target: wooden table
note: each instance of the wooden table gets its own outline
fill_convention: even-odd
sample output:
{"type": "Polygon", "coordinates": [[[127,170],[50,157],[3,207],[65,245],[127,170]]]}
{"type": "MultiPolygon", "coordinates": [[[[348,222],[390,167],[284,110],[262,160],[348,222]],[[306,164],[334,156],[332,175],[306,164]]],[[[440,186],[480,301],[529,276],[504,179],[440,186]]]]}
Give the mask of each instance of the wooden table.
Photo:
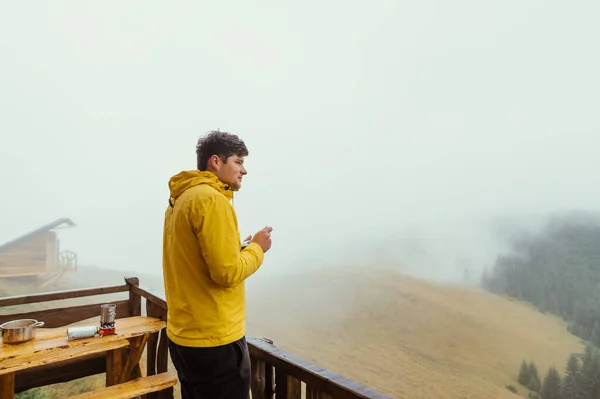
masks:
{"type": "Polygon", "coordinates": [[[142,376],[139,364],[143,350],[150,334],[157,332],[165,327],[166,323],[160,319],[140,316],[119,319],[115,320],[116,334],[98,337],[67,341],[66,336],[66,327],[48,329],[40,328],[36,331],[36,336],[33,340],[19,344],[0,344],[0,399],[14,399],[14,382],[15,372],[65,360],[80,358],[91,354],[106,352],[106,385],[110,386],[142,376]]]}

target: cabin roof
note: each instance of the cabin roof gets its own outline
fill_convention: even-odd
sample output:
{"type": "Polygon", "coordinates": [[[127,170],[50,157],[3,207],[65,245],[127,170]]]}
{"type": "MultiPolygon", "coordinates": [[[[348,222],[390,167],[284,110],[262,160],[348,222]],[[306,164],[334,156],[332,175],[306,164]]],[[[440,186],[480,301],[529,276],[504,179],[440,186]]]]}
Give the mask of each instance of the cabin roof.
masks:
{"type": "Polygon", "coordinates": [[[57,228],[64,227],[74,227],[75,223],[71,220],[67,218],[62,218],[56,220],[41,227],[24,235],[6,243],[0,245],[0,252],[13,248],[23,242],[35,236],[57,228]]]}

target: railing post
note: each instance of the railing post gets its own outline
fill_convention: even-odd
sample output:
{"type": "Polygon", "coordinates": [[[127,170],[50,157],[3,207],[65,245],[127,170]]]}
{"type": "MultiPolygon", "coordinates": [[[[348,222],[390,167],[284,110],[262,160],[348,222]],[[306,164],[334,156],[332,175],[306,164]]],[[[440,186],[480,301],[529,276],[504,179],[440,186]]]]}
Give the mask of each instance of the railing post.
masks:
{"type": "Polygon", "coordinates": [[[131,287],[134,286],[139,287],[139,279],[136,277],[128,277],[124,280],[129,286],[129,312],[130,316],[141,316],[141,296],[133,291],[131,287]]]}
{"type": "Polygon", "coordinates": [[[251,357],[251,390],[253,399],[265,399],[265,362],[254,357],[251,357]]]}
{"type": "Polygon", "coordinates": [[[270,363],[265,363],[265,398],[272,399],[275,392],[274,369],[273,365],[269,364],[270,363]]]}
{"type": "MultiPolygon", "coordinates": [[[[147,344],[147,376],[156,375],[156,364],[158,341],[160,332],[150,334],[147,344]]],[[[156,305],[150,301],[146,299],[146,315],[149,317],[156,317],[152,315],[159,313],[154,309],[156,305]]]]}
{"type": "MultiPolygon", "coordinates": [[[[274,369],[272,365],[263,360],[251,355],[251,390],[253,399],[272,399],[275,392],[274,385],[274,369]]],[[[273,345],[273,340],[265,338],[260,339],[273,345]]]]}
{"type": "Polygon", "coordinates": [[[307,384],[306,389],[306,399],[332,399],[332,396],[312,386],[307,384]]]}
{"type": "MultiPolygon", "coordinates": [[[[152,375],[168,371],[168,346],[166,333],[166,329],[162,329],[161,331],[153,334],[149,337],[147,345],[147,375],[152,375]]],[[[148,317],[154,317],[166,321],[167,319],[167,309],[160,306],[147,299],[146,300],[146,313],[148,317]]],[[[174,397],[173,386],[162,391],[148,394],[148,397],[152,399],[171,399],[174,397]]]]}
{"type": "Polygon", "coordinates": [[[281,370],[276,368],[275,371],[275,393],[276,399],[301,399],[301,381],[294,377],[281,370]]]}

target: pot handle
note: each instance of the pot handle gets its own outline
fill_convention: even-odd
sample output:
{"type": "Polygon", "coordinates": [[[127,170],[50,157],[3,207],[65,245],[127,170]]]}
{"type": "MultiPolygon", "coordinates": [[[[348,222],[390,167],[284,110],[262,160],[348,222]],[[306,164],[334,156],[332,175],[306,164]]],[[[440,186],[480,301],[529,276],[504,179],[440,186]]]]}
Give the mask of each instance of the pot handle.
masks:
{"type": "Polygon", "coordinates": [[[31,326],[32,327],[40,327],[44,326],[45,323],[42,321],[40,321],[36,323],[31,326]]]}

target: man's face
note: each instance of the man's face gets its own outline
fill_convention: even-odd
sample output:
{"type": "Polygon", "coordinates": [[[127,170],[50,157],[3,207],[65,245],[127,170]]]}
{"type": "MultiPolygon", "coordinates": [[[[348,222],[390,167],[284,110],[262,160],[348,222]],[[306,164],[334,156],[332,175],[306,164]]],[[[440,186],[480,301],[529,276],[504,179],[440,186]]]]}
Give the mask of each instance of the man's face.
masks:
{"type": "Polygon", "coordinates": [[[217,176],[222,182],[227,184],[234,190],[238,190],[241,188],[243,176],[247,174],[247,172],[244,166],[244,158],[237,155],[232,155],[227,160],[227,162],[223,162],[219,157],[217,161],[217,166],[214,171],[217,176]]]}

